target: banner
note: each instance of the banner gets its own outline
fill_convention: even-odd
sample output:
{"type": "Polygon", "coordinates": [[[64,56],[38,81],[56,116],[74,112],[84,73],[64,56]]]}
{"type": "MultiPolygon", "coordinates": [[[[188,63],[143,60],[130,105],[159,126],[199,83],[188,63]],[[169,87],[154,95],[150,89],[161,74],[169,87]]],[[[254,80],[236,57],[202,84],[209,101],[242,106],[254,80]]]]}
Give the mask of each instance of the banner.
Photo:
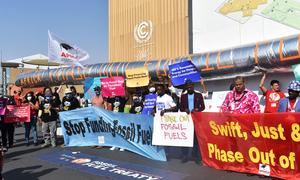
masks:
{"type": "Polygon", "coordinates": [[[89,78],[85,78],[84,83],[84,95],[85,99],[89,100],[90,101],[93,99],[91,98],[95,96],[94,88],[97,86],[101,87],[101,84],[100,77],[87,77],[89,78]]]}
{"type": "Polygon", "coordinates": [[[30,105],[7,105],[6,108],[7,106],[6,114],[4,120],[5,123],[24,122],[30,122],[31,115],[30,110],[30,105]]]}
{"type": "Polygon", "coordinates": [[[153,139],[152,144],[154,145],[171,146],[193,147],[194,133],[194,127],[193,122],[191,116],[187,114],[184,112],[180,112],[176,113],[165,113],[162,117],[158,114],[156,114],[154,118],[153,131],[153,139]]]}
{"type": "Polygon", "coordinates": [[[149,82],[149,80],[148,69],[145,67],[140,67],[142,68],[127,69],[125,70],[126,78],[126,86],[129,87],[137,87],[148,86],[149,82]]]}
{"type": "Polygon", "coordinates": [[[0,115],[5,115],[6,109],[7,100],[9,99],[6,98],[0,98],[0,115]]]}
{"type": "Polygon", "coordinates": [[[102,90],[102,94],[104,97],[121,96],[125,96],[124,79],[122,76],[114,76],[116,77],[102,78],[101,80],[102,90]]]}
{"type": "Polygon", "coordinates": [[[279,113],[265,114],[261,113],[251,114],[237,114],[201,112],[203,113],[192,113],[195,128],[201,152],[203,162],[205,165],[219,169],[258,174],[286,179],[300,179],[300,125],[299,121],[300,117],[300,113],[279,113]]]}
{"type": "Polygon", "coordinates": [[[152,112],[154,107],[155,107],[156,103],[157,94],[149,94],[145,96],[144,106],[142,112],[142,114],[151,115],[152,112]]]}
{"type": "Polygon", "coordinates": [[[153,116],[131,114],[119,113],[110,111],[95,107],[85,108],[62,112],[59,113],[65,146],[93,146],[97,145],[102,146],[114,146],[128,150],[154,160],[166,161],[165,151],[163,147],[155,146],[152,145],[153,116]]]}
{"type": "Polygon", "coordinates": [[[48,32],[48,54],[49,62],[55,62],[61,64],[74,65],[78,65],[82,67],[84,67],[78,62],[85,60],[89,58],[89,54],[85,51],[74,44],[65,41],[60,38],[49,31],[48,32]]]}
{"type": "Polygon", "coordinates": [[[185,84],[185,82],[188,78],[189,79],[193,82],[199,82],[201,78],[200,76],[200,72],[199,72],[194,64],[190,61],[185,61],[178,63],[169,65],[169,71],[171,79],[173,86],[177,86],[185,84]]]}

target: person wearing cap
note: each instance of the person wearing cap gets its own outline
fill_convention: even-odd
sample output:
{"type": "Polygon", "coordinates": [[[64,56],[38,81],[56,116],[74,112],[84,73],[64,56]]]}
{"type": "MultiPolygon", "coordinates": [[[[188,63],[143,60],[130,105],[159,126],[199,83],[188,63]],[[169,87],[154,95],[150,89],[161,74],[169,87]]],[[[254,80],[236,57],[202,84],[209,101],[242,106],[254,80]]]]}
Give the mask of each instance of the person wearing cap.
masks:
{"type": "MultiPolygon", "coordinates": [[[[205,108],[204,99],[201,93],[197,91],[194,90],[194,85],[192,81],[188,79],[185,83],[185,89],[186,91],[181,95],[180,104],[180,111],[185,112],[188,114],[192,112],[200,112],[204,110],[205,108]]],[[[200,159],[198,147],[198,142],[195,134],[194,136],[194,142],[192,154],[195,155],[195,161],[198,165],[200,163],[200,159]]],[[[184,163],[188,161],[189,148],[185,147],[183,147],[182,150],[182,163],[184,163]]]]}
{"type": "Polygon", "coordinates": [[[252,91],[246,88],[245,85],[245,79],[240,76],[236,76],[234,80],[235,87],[232,91],[228,92],[224,100],[220,109],[221,112],[228,112],[237,114],[252,113],[258,113],[260,112],[260,108],[258,96],[252,91]]]}
{"type": "Polygon", "coordinates": [[[293,80],[295,81],[291,81],[288,87],[288,92],[289,96],[284,98],[280,99],[278,107],[277,112],[300,112],[300,104],[299,100],[300,86],[300,82],[293,80]]]}
{"type": "Polygon", "coordinates": [[[96,86],[94,89],[95,95],[92,99],[92,105],[96,107],[107,109],[106,106],[106,104],[103,97],[101,92],[101,88],[100,86],[96,86]]]}
{"type": "Polygon", "coordinates": [[[41,145],[41,147],[46,147],[50,145],[51,143],[52,147],[56,147],[56,125],[58,118],[58,112],[60,104],[57,104],[53,99],[52,91],[51,88],[47,87],[44,90],[44,96],[43,100],[40,105],[39,110],[38,116],[42,122],[42,130],[43,134],[44,144],[41,145]]]}
{"type": "Polygon", "coordinates": [[[285,97],[284,93],[280,91],[280,82],[277,80],[273,80],[270,82],[271,88],[271,90],[267,89],[264,85],[264,84],[266,77],[266,73],[264,72],[259,86],[263,94],[266,98],[265,99],[266,103],[265,104],[265,108],[264,112],[266,113],[270,113],[277,112],[279,101],[280,99],[285,97]]]}
{"type": "Polygon", "coordinates": [[[65,88],[65,93],[64,93],[65,95],[62,100],[62,111],[66,111],[73,110],[77,108],[80,108],[80,104],[78,100],[74,95],[74,92],[70,91],[72,90],[68,88],[66,90],[65,88]]]}

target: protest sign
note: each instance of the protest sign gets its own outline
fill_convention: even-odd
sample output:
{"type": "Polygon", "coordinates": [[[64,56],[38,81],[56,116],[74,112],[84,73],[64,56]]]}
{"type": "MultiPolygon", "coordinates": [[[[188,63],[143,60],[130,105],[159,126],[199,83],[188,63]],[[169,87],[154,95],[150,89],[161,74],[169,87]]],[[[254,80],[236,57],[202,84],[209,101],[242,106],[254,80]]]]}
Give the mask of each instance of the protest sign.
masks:
{"type": "Polygon", "coordinates": [[[124,96],[125,94],[124,82],[124,78],[121,76],[117,76],[115,77],[103,78],[101,79],[102,91],[102,95],[105,97],[120,96],[124,96]]]}
{"type": "Polygon", "coordinates": [[[96,86],[100,86],[101,88],[101,84],[100,77],[89,77],[84,80],[84,95],[85,99],[91,100],[95,95],[94,89],[96,86]]]}
{"type": "Polygon", "coordinates": [[[7,105],[6,108],[7,106],[6,114],[4,120],[5,123],[24,122],[30,122],[31,115],[30,110],[30,105],[7,105]]]}
{"type": "Polygon", "coordinates": [[[204,112],[200,113],[192,113],[192,116],[201,152],[202,160],[205,165],[219,169],[258,174],[286,179],[300,179],[300,156],[300,125],[299,121],[300,117],[300,113],[272,113],[265,114],[261,113],[247,114],[215,113],[204,112]]]}
{"type": "Polygon", "coordinates": [[[149,82],[149,80],[148,69],[145,67],[140,67],[142,68],[126,69],[125,73],[126,75],[126,86],[129,87],[137,87],[148,86],[149,82]]]}
{"type": "Polygon", "coordinates": [[[6,107],[6,106],[8,99],[6,98],[0,98],[0,115],[5,115],[6,107]]]}
{"type": "Polygon", "coordinates": [[[145,96],[144,106],[142,111],[142,115],[143,114],[151,115],[152,112],[154,107],[155,107],[156,102],[157,94],[152,93],[145,96]]]}
{"type": "Polygon", "coordinates": [[[188,78],[189,79],[193,82],[199,82],[201,78],[200,75],[200,71],[199,73],[195,65],[190,61],[185,61],[178,63],[169,65],[169,71],[171,79],[173,86],[177,86],[185,84],[185,82],[188,78]]]}
{"type": "Polygon", "coordinates": [[[193,120],[192,122],[191,116],[187,114],[184,112],[180,112],[176,113],[166,113],[162,116],[156,114],[154,118],[153,133],[153,139],[152,143],[153,145],[174,146],[178,146],[193,147],[194,131],[193,120]]]}
{"type": "Polygon", "coordinates": [[[109,111],[101,108],[93,107],[89,107],[85,108],[62,112],[59,113],[65,146],[93,146],[97,145],[102,146],[114,146],[128,150],[154,160],[166,161],[166,158],[164,148],[152,145],[153,116],[120,113],[109,111]]]}

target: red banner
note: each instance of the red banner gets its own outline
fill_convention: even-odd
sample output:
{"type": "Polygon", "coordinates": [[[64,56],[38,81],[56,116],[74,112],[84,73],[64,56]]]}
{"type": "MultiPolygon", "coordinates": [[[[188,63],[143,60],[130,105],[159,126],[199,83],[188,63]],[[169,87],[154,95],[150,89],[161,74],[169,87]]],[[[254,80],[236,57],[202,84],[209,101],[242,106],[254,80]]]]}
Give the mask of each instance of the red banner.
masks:
{"type": "Polygon", "coordinates": [[[105,97],[120,96],[124,96],[125,94],[124,81],[124,77],[120,76],[115,76],[117,77],[102,78],[101,81],[102,91],[102,95],[105,97]]]}
{"type": "Polygon", "coordinates": [[[6,116],[5,114],[4,122],[6,123],[23,122],[30,122],[31,115],[30,110],[30,105],[19,105],[21,106],[13,105],[7,105],[6,116]]]}
{"type": "Polygon", "coordinates": [[[192,113],[195,128],[204,165],[219,169],[258,174],[286,179],[300,179],[300,113],[284,113],[262,114],[239,114],[217,113],[203,113],[192,113]]]}

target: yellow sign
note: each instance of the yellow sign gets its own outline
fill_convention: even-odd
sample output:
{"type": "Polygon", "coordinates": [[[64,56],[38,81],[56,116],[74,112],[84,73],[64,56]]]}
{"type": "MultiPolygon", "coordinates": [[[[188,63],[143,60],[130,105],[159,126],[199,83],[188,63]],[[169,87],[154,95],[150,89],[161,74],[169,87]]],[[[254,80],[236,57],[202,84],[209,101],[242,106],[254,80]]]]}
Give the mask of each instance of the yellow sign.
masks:
{"type": "Polygon", "coordinates": [[[258,8],[258,6],[262,4],[265,4],[269,1],[265,0],[253,0],[249,1],[241,0],[229,0],[220,8],[219,12],[225,15],[229,13],[233,13],[235,12],[242,11],[244,17],[251,16],[252,16],[252,11],[258,8]]]}
{"type": "Polygon", "coordinates": [[[129,87],[135,87],[148,86],[149,82],[149,80],[148,69],[146,67],[143,67],[139,68],[129,69],[125,70],[126,78],[126,86],[129,87]]]}

